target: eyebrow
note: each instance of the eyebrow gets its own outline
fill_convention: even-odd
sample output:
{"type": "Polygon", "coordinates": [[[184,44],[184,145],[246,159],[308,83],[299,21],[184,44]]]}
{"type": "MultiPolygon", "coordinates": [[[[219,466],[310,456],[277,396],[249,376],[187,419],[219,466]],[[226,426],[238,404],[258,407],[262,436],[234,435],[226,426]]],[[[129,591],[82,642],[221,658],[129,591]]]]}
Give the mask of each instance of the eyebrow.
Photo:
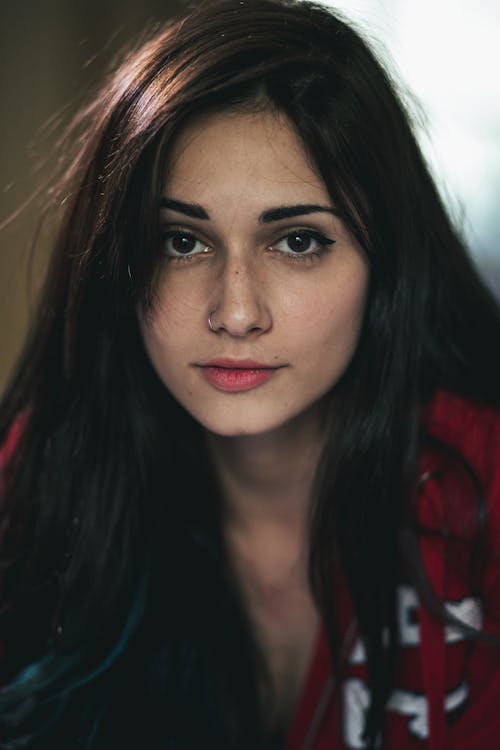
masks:
{"type": "MultiPolygon", "coordinates": [[[[259,223],[270,223],[289,218],[306,215],[313,213],[329,213],[338,217],[338,212],[332,207],[313,204],[297,204],[270,208],[259,215],[259,223]]],[[[211,219],[208,213],[201,205],[194,203],[187,203],[176,199],[162,198],[161,203],[161,207],[175,211],[195,219],[207,220],[211,219]]]]}
{"type": "Polygon", "coordinates": [[[194,218],[205,220],[209,220],[209,215],[205,209],[199,204],[186,203],[178,200],[166,198],[162,198],[160,204],[162,208],[170,209],[188,216],[194,218]]]}
{"type": "Polygon", "coordinates": [[[330,213],[334,215],[338,215],[336,210],[331,207],[312,204],[302,204],[298,205],[283,206],[269,209],[265,211],[260,215],[259,220],[260,223],[268,223],[285,219],[319,212],[330,213]]]}

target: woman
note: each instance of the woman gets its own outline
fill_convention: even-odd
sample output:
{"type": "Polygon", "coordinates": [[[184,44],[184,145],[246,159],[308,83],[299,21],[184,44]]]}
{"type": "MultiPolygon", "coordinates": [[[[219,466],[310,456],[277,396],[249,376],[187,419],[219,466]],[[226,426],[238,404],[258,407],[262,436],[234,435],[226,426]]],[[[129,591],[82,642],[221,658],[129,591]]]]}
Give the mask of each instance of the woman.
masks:
{"type": "Polygon", "coordinates": [[[1,736],[3,748],[315,748],[493,748],[500,737],[496,706],[500,688],[498,597],[500,534],[499,310],[475,272],[444,210],[388,77],[358,34],[323,6],[279,0],[217,0],[168,25],[126,58],[70,131],[75,154],[54,195],[64,213],[35,322],[1,407],[3,442],[1,736]]]}

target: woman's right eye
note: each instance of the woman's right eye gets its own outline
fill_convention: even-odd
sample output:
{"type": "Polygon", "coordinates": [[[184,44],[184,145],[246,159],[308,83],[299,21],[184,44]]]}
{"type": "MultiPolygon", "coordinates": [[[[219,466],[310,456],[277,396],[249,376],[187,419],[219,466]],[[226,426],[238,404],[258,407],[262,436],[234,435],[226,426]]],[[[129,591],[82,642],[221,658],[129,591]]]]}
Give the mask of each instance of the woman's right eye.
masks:
{"type": "Polygon", "coordinates": [[[176,258],[189,257],[209,252],[211,248],[191,233],[176,230],[174,231],[168,231],[163,233],[161,238],[162,244],[162,251],[168,258],[176,258]]]}

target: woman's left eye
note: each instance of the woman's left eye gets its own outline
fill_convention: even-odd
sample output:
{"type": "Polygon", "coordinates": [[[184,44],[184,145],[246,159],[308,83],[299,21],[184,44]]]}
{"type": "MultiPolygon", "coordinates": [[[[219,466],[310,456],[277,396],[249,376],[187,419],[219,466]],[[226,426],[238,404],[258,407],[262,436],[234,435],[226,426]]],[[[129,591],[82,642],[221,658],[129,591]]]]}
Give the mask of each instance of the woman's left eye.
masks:
{"type": "Polygon", "coordinates": [[[334,244],[335,240],[331,239],[320,233],[314,230],[304,229],[300,229],[290,232],[269,247],[270,250],[275,251],[298,258],[303,257],[318,256],[330,246],[334,244]]]}

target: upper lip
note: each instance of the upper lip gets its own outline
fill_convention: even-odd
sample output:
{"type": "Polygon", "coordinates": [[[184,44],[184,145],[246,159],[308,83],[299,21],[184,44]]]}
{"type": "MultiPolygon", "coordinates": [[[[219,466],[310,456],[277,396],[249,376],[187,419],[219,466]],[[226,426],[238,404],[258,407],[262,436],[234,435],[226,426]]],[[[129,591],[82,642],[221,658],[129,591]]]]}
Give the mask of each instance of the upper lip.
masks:
{"type": "Polygon", "coordinates": [[[229,369],[239,369],[243,370],[256,369],[277,369],[285,365],[272,365],[248,359],[218,358],[211,360],[195,363],[195,366],[200,367],[211,367],[229,369]]]}

